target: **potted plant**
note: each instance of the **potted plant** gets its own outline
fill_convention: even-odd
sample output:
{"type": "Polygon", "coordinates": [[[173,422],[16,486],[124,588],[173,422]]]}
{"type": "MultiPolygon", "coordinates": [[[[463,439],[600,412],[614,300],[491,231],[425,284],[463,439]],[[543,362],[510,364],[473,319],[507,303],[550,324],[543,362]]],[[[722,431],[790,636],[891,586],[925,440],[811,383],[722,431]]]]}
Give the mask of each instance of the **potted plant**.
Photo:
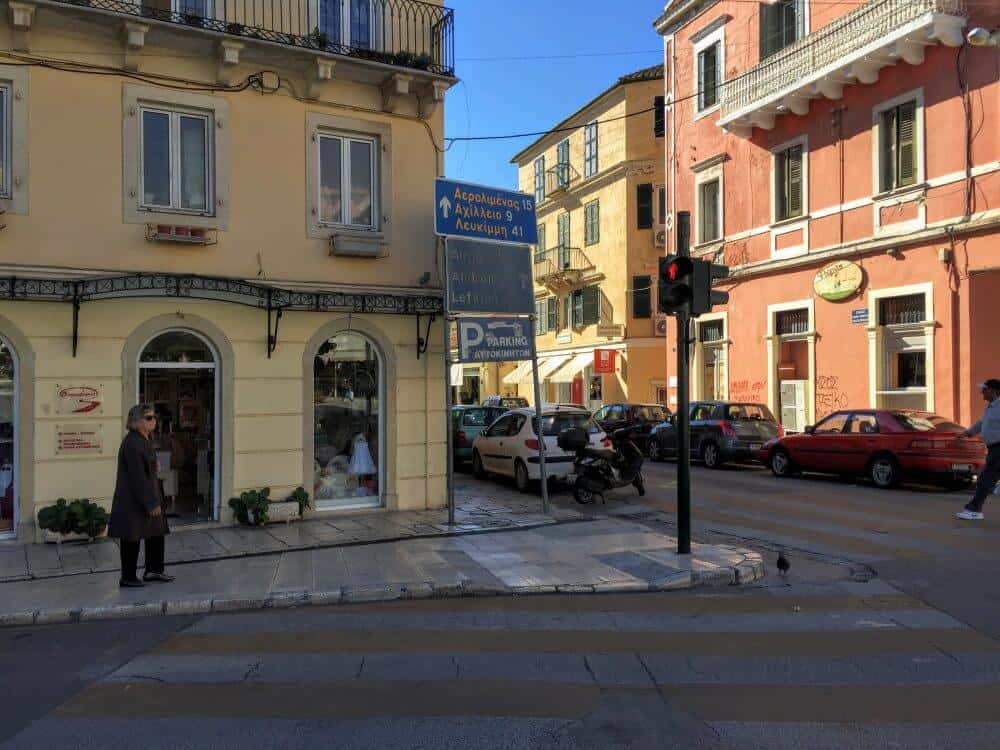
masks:
{"type": "Polygon", "coordinates": [[[311,507],[309,495],[302,487],[298,487],[285,501],[270,501],[270,488],[245,491],[237,498],[232,498],[229,502],[229,506],[234,512],[235,518],[243,525],[260,526],[270,523],[290,522],[301,517],[306,509],[311,507]]]}
{"type": "Polygon", "coordinates": [[[415,56],[413,66],[414,67],[420,70],[428,71],[435,63],[434,57],[427,53],[422,53],[415,56]]]}
{"type": "Polygon", "coordinates": [[[317,27],[315,27],[309,37],[314,47],[323,50],[327,49],[329,42],[329,36],[326,32],[322,31],[317,27]]]}
{"type": "Polygon", "coordinates": [[[241,35],[243,31],[243,25],[239,23],[231,22],[227,24],[226,29],[227,33],[234,35],[241,35]]]}
{"type": "Polygon", "coordinates": [[[38,516],[39,527],[43,529],[45,541],[59,543],[80,540],[92,541],[105,533],[108,521],[107,511],[89,499],[78,499],[70,501],[60,497],[55,504],[41,509],[38,516]]]}

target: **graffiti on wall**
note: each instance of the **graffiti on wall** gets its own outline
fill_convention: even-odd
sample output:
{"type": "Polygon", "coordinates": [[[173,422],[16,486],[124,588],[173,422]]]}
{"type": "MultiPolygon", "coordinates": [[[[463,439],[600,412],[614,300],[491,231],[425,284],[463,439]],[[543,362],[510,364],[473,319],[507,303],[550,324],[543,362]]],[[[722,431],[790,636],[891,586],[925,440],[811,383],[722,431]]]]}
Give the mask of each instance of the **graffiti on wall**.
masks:
{"type": "Polygon", "coordinates": [[[734,401],[753,402],[761,402],[767,385],[767,380],[757,381],[742,380],[732,382],[730,389],[730,399],[734,401]]]}
{"type": "Polygon", "coordinates": [[[848,396],[841,389],[838,376],[821,376],[816,377],[816,391],[815,404],[817,421],[838,410],[846,408],[848,404],[848,396]]]}

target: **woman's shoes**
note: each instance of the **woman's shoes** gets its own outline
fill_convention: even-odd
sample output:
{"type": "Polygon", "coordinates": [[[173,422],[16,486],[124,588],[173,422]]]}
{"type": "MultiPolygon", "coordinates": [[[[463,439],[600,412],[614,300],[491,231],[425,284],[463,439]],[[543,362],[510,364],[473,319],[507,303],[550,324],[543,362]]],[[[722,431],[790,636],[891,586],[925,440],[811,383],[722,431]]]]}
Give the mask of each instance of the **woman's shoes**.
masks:
{"type": "Polygon", "coordinates": [[[176,577],[160,572],[146,572],[143,577],[143,582],[156,582],[165,583],[174,581],[176,577]]]}
{"type": "Polygon", "coordinates": [[[137,578],[125,579],[127,578],[121,578],[119,584],[121,588],[137,588],[144,587],[145,584],[137,578]]]}

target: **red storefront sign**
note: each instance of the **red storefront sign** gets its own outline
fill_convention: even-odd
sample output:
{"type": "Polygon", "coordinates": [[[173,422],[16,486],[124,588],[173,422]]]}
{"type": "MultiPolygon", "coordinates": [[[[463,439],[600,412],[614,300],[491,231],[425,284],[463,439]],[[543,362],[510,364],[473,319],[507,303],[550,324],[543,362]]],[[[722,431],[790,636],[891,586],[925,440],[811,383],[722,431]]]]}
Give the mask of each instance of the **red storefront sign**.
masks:
{"type": "Polygon", "coordinates": [[[615,373],[615,360],[616,350],[610,350],[596,349],[594,352],[594,374],[611,374],[615,373]]]}

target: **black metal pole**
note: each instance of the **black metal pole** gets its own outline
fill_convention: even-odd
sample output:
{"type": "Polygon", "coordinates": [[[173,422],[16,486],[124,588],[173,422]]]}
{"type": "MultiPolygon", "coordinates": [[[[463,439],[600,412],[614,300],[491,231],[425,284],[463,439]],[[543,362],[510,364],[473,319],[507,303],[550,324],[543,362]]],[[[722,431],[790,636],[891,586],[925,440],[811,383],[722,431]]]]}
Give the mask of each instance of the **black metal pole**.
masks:
{"type": "Polygon", "coordinates": [[[687,312],[676,314],[677,330],[677,408],[675,422],[677,437],[677,508],[678,530],[678,554],[691,554],[691,505],[690,482],[690,395],[689,346],[689,316],[687,312]]]}

